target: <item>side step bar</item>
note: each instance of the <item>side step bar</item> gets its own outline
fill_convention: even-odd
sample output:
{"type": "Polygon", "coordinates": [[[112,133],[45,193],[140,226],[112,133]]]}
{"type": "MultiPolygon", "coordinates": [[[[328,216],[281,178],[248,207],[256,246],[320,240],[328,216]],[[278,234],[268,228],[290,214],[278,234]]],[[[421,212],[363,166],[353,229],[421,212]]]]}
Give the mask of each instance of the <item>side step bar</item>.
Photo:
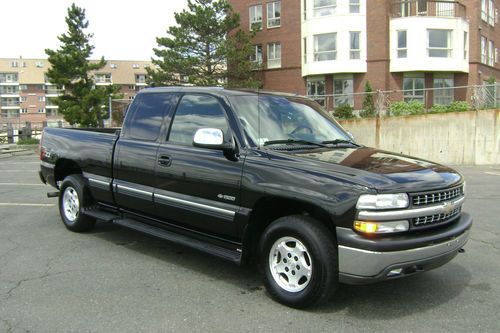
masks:
{"type": "Polygon", "coordinates": [[[96,208],[89,208],[83,210],[83,214],[93,218],[107,222],[111,222],[115,219],[119,218],[120,217],[116,214],[96,208]]]}
{"type": "Polygon", "coordinates": [[[223,259],[228,260],[237,264],[241,264],[241,253],[235,250],[228,249],[192,238],[149,225],[132,219],[124,218],[126,219],[114,219],[112,223],[147,234],[156,237],[179,244],[214,255],[223,259]]]}

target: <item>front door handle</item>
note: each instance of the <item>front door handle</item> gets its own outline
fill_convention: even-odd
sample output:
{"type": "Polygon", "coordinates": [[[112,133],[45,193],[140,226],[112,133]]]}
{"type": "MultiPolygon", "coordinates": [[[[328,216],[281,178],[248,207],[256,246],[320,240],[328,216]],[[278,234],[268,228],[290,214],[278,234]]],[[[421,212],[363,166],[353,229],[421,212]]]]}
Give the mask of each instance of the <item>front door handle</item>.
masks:
{"type": "Polygon", "coordinates": [[[172,161],[172,160],[171,156],[167,155],[160,155],[158,159],[158,163],[160,166],[169,167],[171,165],[172,161]]]}

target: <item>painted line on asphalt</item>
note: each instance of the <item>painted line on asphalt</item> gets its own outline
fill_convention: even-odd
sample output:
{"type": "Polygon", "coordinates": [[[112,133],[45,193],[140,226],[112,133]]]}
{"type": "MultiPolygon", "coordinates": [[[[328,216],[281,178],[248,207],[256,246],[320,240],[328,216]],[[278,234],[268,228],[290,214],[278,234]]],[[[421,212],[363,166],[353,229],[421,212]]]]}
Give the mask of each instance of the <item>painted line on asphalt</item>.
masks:
{"type": "Polygon", "coordinates": [[[0,203],[0,206],[21,206],[38,207],[52,207],[56,205],[54,204],[45,204],[27,203],[0,203]]]}
{"type": "Polygon", "coordinates": [[[10,172],[15,173],[32,172],[37,172],[37,170],[30,169],[26,170],[6,170],[0,169],[0,172],[10,172]]]}
{"type": "Polygon", "coordinates": [[[494,175],[496,176],[500,176],[500,172],[496,173],[498,172],[485,172],[485,174],[494,175]]]}
{"type": "Polygon", "coordinates": [[[32,161],[28,162],[14,162],[0,163],[0,165],[15,165],[32,164],[40,164],[40,161],[32,161]]]}
{"type": "MultiPolygon", "coordinates": [[[[25,183],[0,183],[0,186],[47,186],[44,184],[26,183],[25,183]]],[[[0,171],[1,173],[1,169],[0,171]]]]}

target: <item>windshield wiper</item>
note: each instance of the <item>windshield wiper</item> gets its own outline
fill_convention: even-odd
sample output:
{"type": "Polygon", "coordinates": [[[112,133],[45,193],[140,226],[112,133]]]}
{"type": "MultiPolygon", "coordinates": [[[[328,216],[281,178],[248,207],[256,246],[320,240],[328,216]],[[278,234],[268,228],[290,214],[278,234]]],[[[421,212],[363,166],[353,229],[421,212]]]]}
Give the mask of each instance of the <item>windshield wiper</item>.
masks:
{"type": "Polygon", "coordinates": [[[342,144],[347,144],[359,147],[362,147],[358,144],[357,144],[350,140],[342,139],[337,139],[333,140],[329,140],[320,142],[323,144],[331,144],[335,145],[342,144]]]}
{"type": "Polygon", "coordinates": [[[296,144],[309,145],[313,145],[319,147],[327,147],[325,144],[313,142],[312,141],[293,139],[288,139],[284,140],[273,140],[267,141],[264,143],[264,147],[265,146],[281,144],[296,144]]]}

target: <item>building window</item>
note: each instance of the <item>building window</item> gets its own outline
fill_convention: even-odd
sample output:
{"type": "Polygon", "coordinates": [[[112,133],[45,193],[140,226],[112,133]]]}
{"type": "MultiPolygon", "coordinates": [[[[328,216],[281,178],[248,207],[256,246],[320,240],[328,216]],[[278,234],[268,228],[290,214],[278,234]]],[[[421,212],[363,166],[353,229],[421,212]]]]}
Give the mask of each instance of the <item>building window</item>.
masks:
{"type": "Polygon", "coordinates": [[[20,113],[28,113],[28,109],[26,108],[21,108],[20,111],[20,113]]]}
{"type": "Polygon", "coordinates": [[[400,30],[402,31],[397,31],[397,57],[400,58],[407,58],[407,31],[405,30],[400,30]]]}
{"type": "Polygon", "coordinates": [[[98,83],[111,83],[111,74],[95,74],[95,82],[98,83]]]}
{"type": "Polygon", "coordinates": [[[251,6],[249,9],[249,25],[250,23],[249,29],[252,30],[262,30],[262,5],[254,5],[256,6],[251,6]]]}
{"type": "Polygon", "coordinates": [[[282,2],[278,1],[276,2],[272,2],[267,4],[267,28],[271,28],[278,27],[280,26],[281,8],[281,3],[282,2]]]}
{"type": "Polygon", "coordinates": [[[348,75],[344,76],[340,75],[334,75],[334,103],[335,107],[343,105],[347,105],[354,106],[353,91],[353,79],[352,75],[348,75]]]}
{"type": "Polygon", "coordinates": [[[136,63],[132,64],[132,68],[134,69],[138,69],[140,67],[139,64],[134,64],[136,63]]]}
{"type": "Polygon", "coordinates": [[[324,106],[326,105],[325,100],[326,102],[325,93],[325,81],[323,77],[319,78],[308,78],[307,83],[307,92],[308,96],[320,104],[320,105],[324,106]]]}
{"type": "Polygon", "coordinates": [[[19,100],[21,101],[19,102],[26,102],[27,98],[26,96],[21,96],[19,100]]]}
{"type": "Polygon", "coordinates": [[[468,48],[468,33],[466,32],[464,32],[464,38],[463,42],[464,48],[464,60],[468,59],[467,58],[468,48]]]}
{"type": "Polygon", "coordinates": [[[136,83],[141,83],[145,84],[146,82],[146,75],[144,74],[137,74],[135,75],[136,83]]]}
{"type": "Polygon", "coordinates": [[[351,14],[356,13],[360,13],[360,0],[350,0],[349,3],[349,11],[351,14]]]}
{"type": "Polygon", "coordinates": [[[487,14],[488,6],[488,1],[490,0],[481,0],[481,16],[482,20],[487,22],[488,20],[488,12],[487,14]]]}
{"type": "Polygon", "coordinates": [[[303,56],[304,58],[303,61],[305,65],[307,62],[307,38],[303,38],[303,56]]]}
{"type": "Polygon", "coordinates": [[[425,85],[423,77],[405,77],[403,81],[403,88],[404,92],[403,93],[405,102],[409,102],[414,100],[419,101],[423,103],[424,101],[424,91],[425,85]]]}
{"type": "Polygon", "coordinates": [[[250,58],[251,61],[258,64],[262,64],[263,58],[263,54],[262,45],[254,45],[254,51],[250,58]]]}
{"type": "Polygon", "coordinates": [[[280,68],[281,66],[281,44],[279,43],[270,43],[269,45],[268,43],[267,56],[268,54],[267,61],[267,68],[280,68]]]}
{"type": "Polygon", "coordinates": [[[26,84],[23,84],[19,86],[19,89],[22,90],[27,90],[28,88],[26,84]]]}
{"type": "Polygon", "coordinates": [[[38,113],[45,113],[45,109],[43,108],[39,108],[38,111],[38,113]]]}
{"type": "Polygon", "coordinates": [[[117,64],[112,63],[111,65],[110,63],[110,68],[115,69],[117,68],[117,64]]]}
{"type": "Polygon", "coordinates": [[[488,44],[488,65],[490,66],[494,66],[494,45],[493,41],[489,41],[488,44]]]}
{"type": "Polygon", "coordinates": [[[494,0],[489,0],[488,17],[488,23],[493,26],[494,26],[495,22],[495,13],[494,0]]]}
{"type": "Polygon", "coordinates": [[[336,45],[337,33],[329,33],[327,34],[314,35],[314,61],[318,62],[319,61],[324,61],[335,60],[337,51],[336,50],[336,45]]]}
{"type": "Polygon", "coordinates": [[[303,20],[307,20],[307,1],[309,0],[303,0],[303,20]]]}
{"type": "Polygon", "coordinates": [[[495,63],[498,63],[498,48],[495,48],[495,56],[494,54],[495,59],[495,63]]]}
{"type": "Polygon", "coordinates": [[[41,61],[37,61],[36,63],[36,67],[39,68],[40,68],[44,67],[44,63],[41,61]]]}
{"type": "Polygon", "coordinates": [[[14,68],[18,67],[18,61],[12,61],[11,63],[11,67],[15,67],[14,68]]]}
{"type": "Polygon", "coordinates": [[[451,43],[451,30],[429,29],[428,32],[428,56],[430,57],[447,58],[451,57],[451,50],[452,52],[451,43]]]}
{"type": "Polygon", "coordinates": [[[45,97],[43,96],[38,96],[38,101],[40,102],[44,102],[45,101],[45,97]]]}
{"type": "Polygon", "coordinates": [[[454,80],[453,77],[442,78],[436,77],[434,79],[434,104],[444,105],[448,105],[452,103],[454,99],[454,92],[453,88],[454,84],[454,80]]]}
{"type": "Polygon", "coordinates": [[[314,16],[315,17],[327,16],[334,15],[336,11],[336,0],[314,0],[314,4],[313,8],[314,16]]]}
{"type": "Polygon", "coordinates": [[[350,59],[360,59],[360,32],[352,32],[351,30],[350,35],[350,59]]]}
{"type": "Polygon", "coordinates": [[[485,64],[487,63],[487,41],[486,37],[482,36],[481,37],[481,62],[485,64]]]}

